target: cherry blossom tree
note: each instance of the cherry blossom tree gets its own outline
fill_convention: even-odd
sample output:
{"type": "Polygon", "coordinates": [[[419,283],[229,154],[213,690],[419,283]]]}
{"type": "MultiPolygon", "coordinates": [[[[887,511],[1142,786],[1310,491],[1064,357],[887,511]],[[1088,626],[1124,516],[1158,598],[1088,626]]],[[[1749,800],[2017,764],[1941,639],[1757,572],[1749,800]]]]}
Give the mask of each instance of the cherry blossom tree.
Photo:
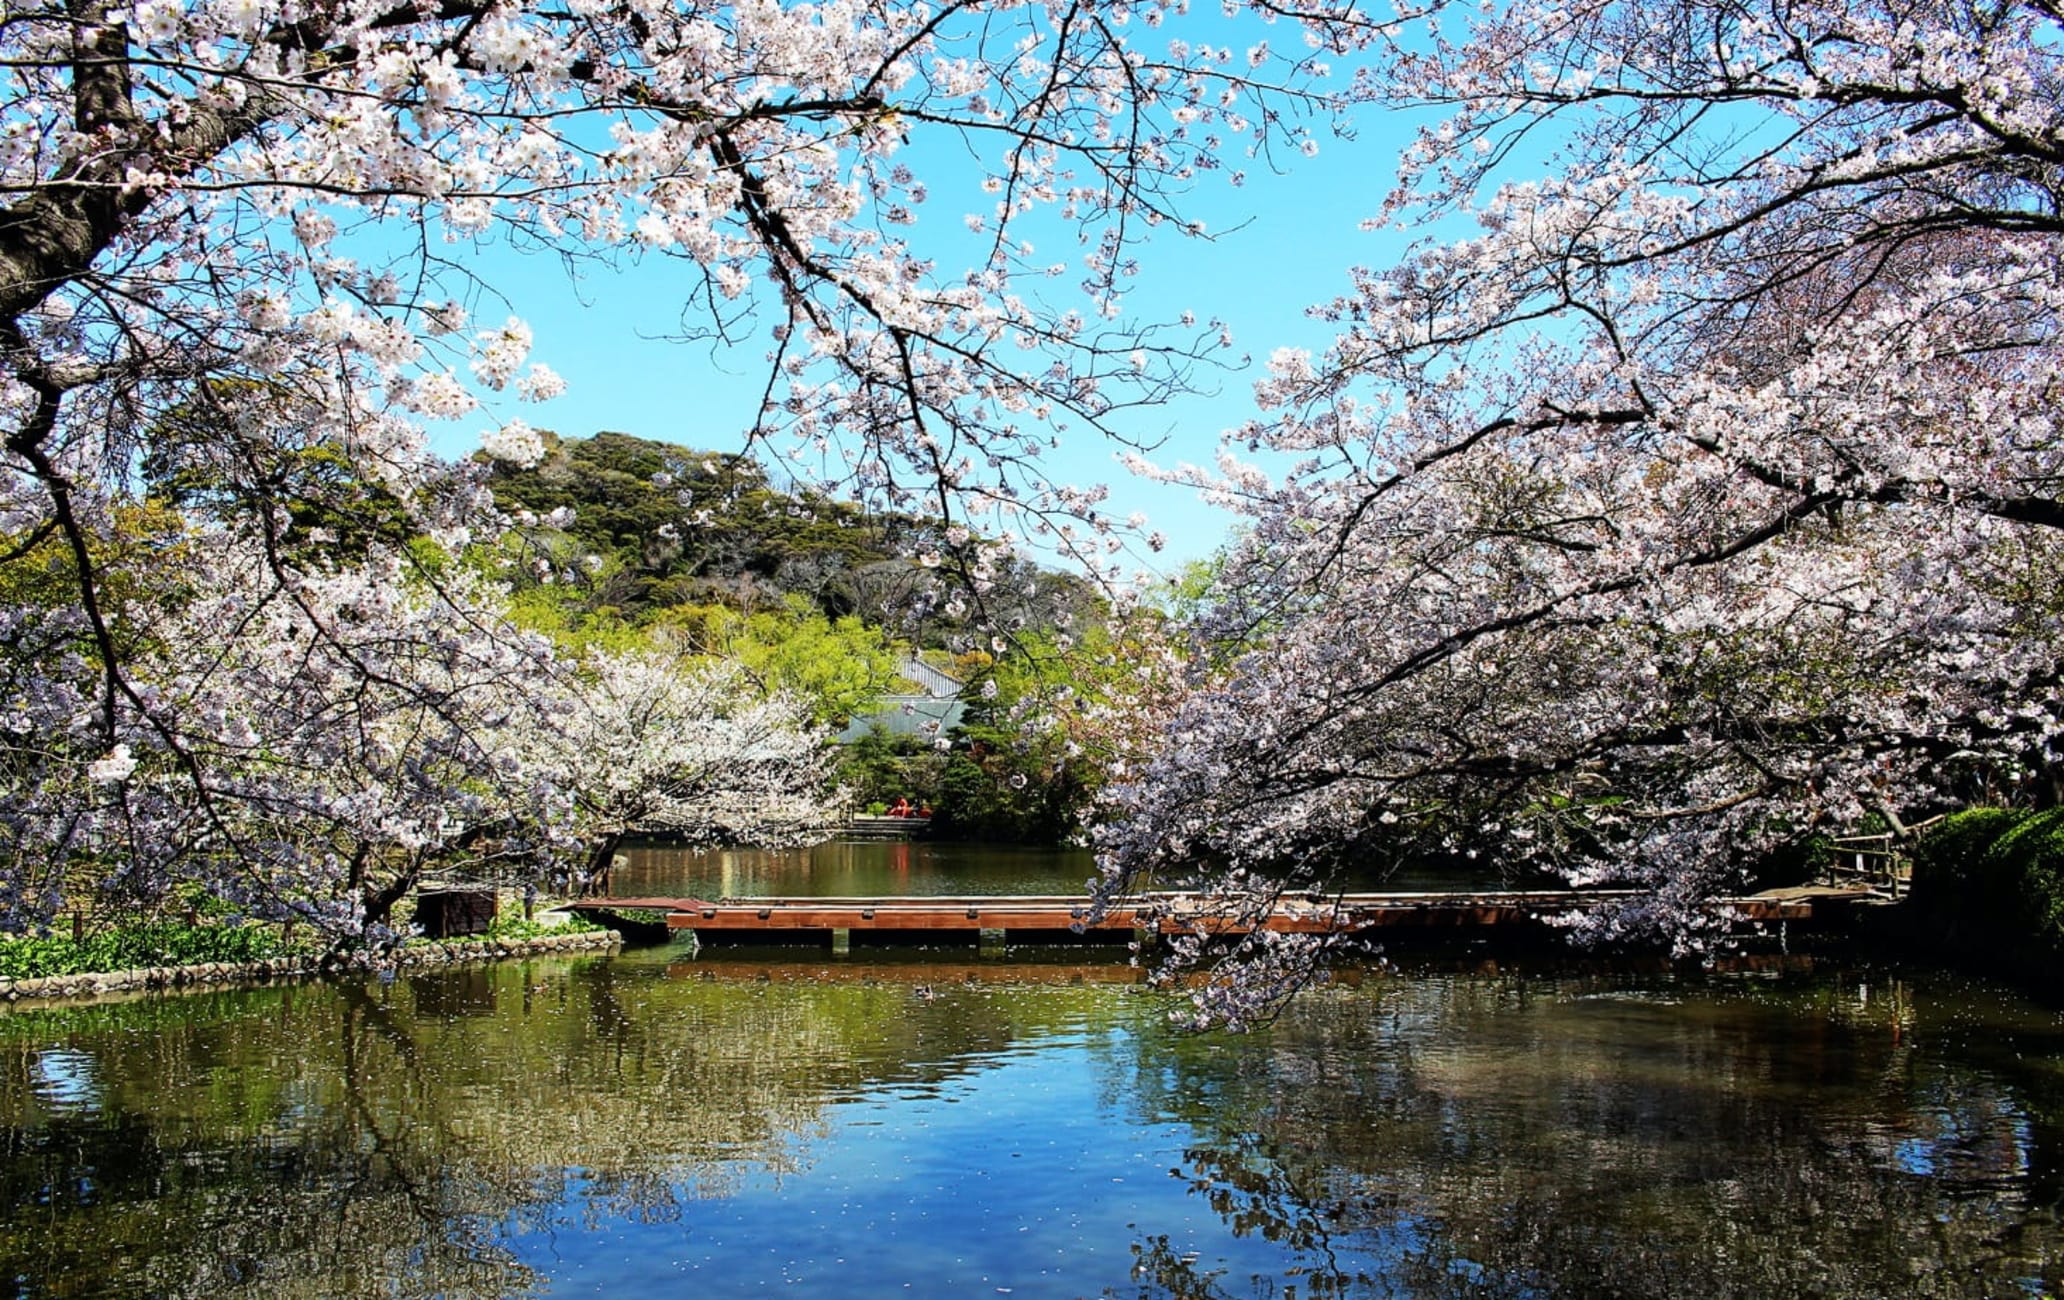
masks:
{"type": "MultiPolygon", "coordinates": [[[[1166,16],[1159,4],[726,6],[304,3],[154,1],[138,6],[26,4],[6,15],[0,328],[15,532],[50,526],[83,547],[101,495],[118,491],[171,412],[203,407],[216,433],[180,449],[262,496],[275,447],[329,446],[418,508],[435,468],[423,454],[419,421],[481,414],[481,398],[547,399],[561,389],[520,318],[469,320],[468,246],[491,237],[592,257],[677,257],[701,275],[683,329],[742,339],[762,309],[770,379],[760,436],[787,429],[806,472],[855,481],[899,505],[920,488],[946,513],[980,502],[1032,515],[1088,512],[1096,496],[1045,483],[1036,447],[1063,423],[1110,434],[1113,410],[1181,387],[1190,362],[1220,347],[1220,326],[1134,330],[1119,321],[1133,244],[1151,227],[1190,231],[1181,196],[1227,152],[1275,148],[1306,129],[1283,115],[1311,107],[1294,61],[1179,40],[1148,50],[1126,37],[1166,16]],[[966,145],[971,174],[929,182],[901,158],[924,133],[966,145]],[[919,219],[933,186],[959,181],[979,210],[923,248],[919,219]]],[[[542,445],[524,420],[494,416],[488,450],[521,461],[542,445]]]]}
{"type": "Polygon", "coordinates": [[[584,893],[603,885],[623,838],[630,833],[660,834],[692,844],[748,844],[778,848],[818,839],[836,817],[829,777],[830,748],[825,731],[811,724],[807,702],[783,695],[763,696],[738,666],[708,661],[687,661],[652,650],[594,653],[569,680],[552,726],[532,733],[538,766],[555,774],[559,787],[569,792],[583,855],[571,882],[584,893]]]}
{"type": "Polygon", "coordinates": [[[379,944],[392,938],[391,909],[427,875],[501,884],[592,881],[628,831],[660,832],[702,841],[797,842],[826,823],[825,742],[799,703],[754,693],[742,672],[708,660],[689,666],[648,651],[595,652],[576,664],[506,623],[503,591],[469,567],[449,563],[428,579],[389,554],[283,581],[258,549],[231,533],[189,530],[163,538],[151,584],[111,608],[127,640],[124,667],[141,702],[106,755],[83,766],[66,740],[91,713],[92,666],[73,655],[74,690],[51,694],[41,712],[17,695],[0,819],[9,829],[0,866],[17,924],[44,919],[83,896],[150,905],[181,885],[199,885],[251,916],[308,922],[334,941],[379,944]]]}
{"type": "MultiPolygon", "coordinates": [[[[1188,476],[1252,518],[1198,630],[1217,645],[1248,648],[1176,712],[1161,756],[1115,800],[1106,889],[1193,879],[1248,907],[1284,888],[1323,888],[1375,852],[1477,853],[1650,888],[1648,901],[1587,923],[1601,937],[1663,932],[1695,947],[1711,920],[1694,903],[1740,883],[1743,866],[1819,829],[1925,812],[1988,784],[2050,799],[2061,741],[2058,565],[2064,545],[2058,410],[2064,16],[2046,3],[1801,4],[1738,0],[1658,6],[1588,0],[1443,8],[1370,58],[1359,93],[1427,114],[1373,223],[1419,223],[1426,235],[1396,266],[1360,270],[1324,313],[1340,330],[1324,355],[1279,350],[1256,389],[1266,415],[1235,432],[1217,474],[1188,476]],[[1274,452],[1276,473],[1238,457],[1274,452]]],[[[1294,978],[1209,989],[1207,1015],[1238,1019],[1264,1009],[1294,978]]],[[[1278,975],[1304,969],[1268,940],[1278,975]]]]}
{"type": "MultiPolygon", "coordinates": [[[[572,849],[579,833],[565,774],[530,760],[506,738],[547,727],[538,683],[564,677],[547,643],[498,625],[498,591],[455,565],[435,585],[415,578],[394,554],[374,554],[361,564],[281,576],[261,550],[234,532],[185,528],[163,535],[148,579],[105,610],[124,638],[123,670],[135,707],[120,711],[115,743],[97,761],[79,763],[98,732],[93,700],[106,674],[77,648],[65,657],[74,689],[42,702],[19,695],[0,818],[8,830],[0,863],[14,925],[32,924],[83,898],[152,905],[180,884],[197,885],[253,917],[305,921],[336,940],[383,941],[393,906],[430,870],[490,878],[536,876],[572,849]]],[[[88,645],[74,613],[65,610],[49,620],[69,629],[74,647],[88,645]]]]}
{"type": "MultiPolygon", "coordinates": [[[[1307,48],[1137,38],[1178,12],[1159,0],[819,4],[298,0],[30,0],[0,12],[0,565],[8,580],[6,677],[16,750],[13,902],[27,921],[50,913],[65,871],[169,872],[201,853],[272,901],[315,897],[359,925],[378,920],[391,885],[460,841],[528,855],[574,796],[492,748],[540,651],[491,617],[487,593],[454,590],[408,539],[448,554],[492,520],[477,475],[425,453],[425,421],[476,418],[493,457],[532,461],[543,443],[516,403],[546,401],[563,389],[521,317],[477,310],[489,291],[467,272],[473,251],[491,242],[583,260],[675,259],[697,277],[683,333],[764,351],[768,386],[754,441],[785,451],[798,478],[980,520],[987,533],[1066,524],[1061,547],[1100,556],[1115,525],[1097,515],[1098,494],[1048,481],[1037,453],[1060,430],[1112,435],[1123,406],[1168,395],[1227,344],[1217,322],[1132,325],[1123,302],[1140,239],[1201,233],[1183,205],[1193,185],[1303,140],[1316,113],[1307,48]],[[114,563],[123,513],[176,496],[199,534],[165,541],[209,553],[145,580],[192,582],[154,612],[124,596],[134,571],[114,563]],[[337,893],[330,885],[378,859],[396,874],[337,893]],[[499,830],[505,810],[548,808],[522,836],[499,830]]],[[[980,581],[985,561],[941,556],[980,581]]]]}

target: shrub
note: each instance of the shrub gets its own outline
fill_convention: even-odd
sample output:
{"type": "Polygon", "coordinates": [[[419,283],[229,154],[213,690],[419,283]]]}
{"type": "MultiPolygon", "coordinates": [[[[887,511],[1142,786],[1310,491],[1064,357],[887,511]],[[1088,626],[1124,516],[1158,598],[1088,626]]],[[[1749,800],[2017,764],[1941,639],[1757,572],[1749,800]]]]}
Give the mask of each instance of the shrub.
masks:
{"type": "Polygon", "coordinates": [[[2015,891],[2007,906],[2017,926],[2047,945],[2064,947],[2064,807],[2030,815],[1998,836],[1982,860],[1988,875],[2015,891]]]}
{"type": "Polygon", "coordinates": [[[261,925],[189,925],[154,923],[106,929],[76,941],[67,936],[25,937],[0,940],[0,977],[18,979],[107,972],[210,962],[239,963],[279,956],[286,948],[276,927],[261,925]]]}
{"type": "Polygon", "coordinates": [[[579,914],[571,914],[566,919],[555,924],[548,924],[541,921],[524,919],[519,913],[498,915],[490,925],[484,937],[492,939],[514,940],[527,939],[601,930],[607,928],[579,914]]]}
{"type": "Polygon", "coordinates": [[[2050,948],[2064,950],[2064,808],[2035,812],[1978,807],[1951,816],[1914,847],[1913,903],[1954,923],[1967,920],[1983,927],[1982,939],[2031,939],[2050,948]]]}
{"type": "Polygon", "coordinates": [[[1952,814],[1921,838],[1912,851],[1913,871],[1911,896],[1916,906],[1960,917],[2006,920],[2013,916],[2018,891],[2011,879],[2002,879],[1988,856],[1996,841],[2028,819],[2027,811],[1980,806],[1952,814]]]}

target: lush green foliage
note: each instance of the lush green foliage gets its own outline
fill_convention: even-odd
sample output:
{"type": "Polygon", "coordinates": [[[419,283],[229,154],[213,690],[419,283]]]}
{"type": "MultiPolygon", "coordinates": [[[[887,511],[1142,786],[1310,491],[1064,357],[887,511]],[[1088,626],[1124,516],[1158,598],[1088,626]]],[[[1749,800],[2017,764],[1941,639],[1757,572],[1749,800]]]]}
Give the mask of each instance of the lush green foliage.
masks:
{"type": "Polygon", "coordinates": [[[655,625],[677,635],[693,652],[741,664],[765,689],[782,691],[807,701],[815,724],[838,727],[896,687],[899,657],[888,634],[854,616],[830,617],[811,607],[801,596],[792,595],[774,608],[745,614],[721,605],[678,606],[660,613],[655,625]]]}
{"type": "Polygon", "coordinates": [[[583,440],[550,438],[548,456],[533,470],[494,465],[491,486],[519,527],[481,558],[511,582],[517,621],[573,649],[622,651],[661,642],[676,653],[738,662],[765,688],[805,700],[815,723],[837,727],[898,687],[899,637],[941,659],[960,646],[948,670],[967,682],[968,717],[945,751],[923,739],[870,736],[848,747],[838,776],[859,808],[906,799],[936,809],[941,834],[1053,842],[1075,834],[1095,777],[1041,697],[1057,691],[1077,700],[1102,696],[1099,678],[1115,671],[1099,603],[1081,580],[1010,558],[981,615],[1014,633],[1002,658],[965,648],[976,614],[955,600],[937,604],[915,596],[932,579],[912,555],[937,544],[941,530],[932,520],[863,514],[843,503],[779,492],[753,462],[611,432],[583,440]]]}
{"type": "Polygon", "coordinates": [[[530,587],[513,594],[510,615],[519,626],[546,635],[570,654],[663,652],[680,658],[686,667],[701,659],[740,666],[765,693],[783,692],[804,702],[815,725],[837,727],[896,687],[899,658],[888,633],[853,616],[830,618],[796,595],[749,614],[723,605],[680,605],[627,621],[611,610],[597,615],[584,612],[571,584],[530,587]]]}
{"type": "Polygon", "coordinates": [[[1041,843],[1060,843],[1079,829],[1078,816],[1085,804],[1081,766],[1070,761],[1064,730],[1028,710],[1031,693],[1044,684],[1029,654],[1009,654],[980,670],[970,684],[971,698],[940,777],[940,831],[966,838],[1041,843]],[[983,699],[982,691],[993,682],[995,696],[983,699]]]}
{"type": "Polygon", "coordinates": [[[1053,844],[1067,840],[1080,829],[1089,779],[1085,765],[1071,757],[1065,728],[1039,708],[1038,691],[1064,688],[1068,669],[1057,661],[1043,666],[1021,647],[996,660],[985,654],[963,656],[953,667],[966,680],[964,716],[942,749],[919,737],[891,735],[878,728],[846,746],[838,776],[857,804],[871,812],[900,798],[934,811],[933,833],[948,838],[1053,844]]]}
{"type": "Polygon", "coordinates": [[[793,616],[796,600],[835,621],[851,616],[895,626],[919,644],[936,648],[977,633],[979,621],[1010,630],[1053,628],[1094,618],[1101,604],[1086,581],[1007,554],[998,558],[979,611],[940,597],[939,574],[917,558],[947,548],[944,522],[916,516],[876,513],[814,494],[783,492],[753,460],[605,431],[585,440],[548,437],[548,455],[531,470],[493,461],[490,483],[500,506],[523,524],[499,545],[497,558],[523,601],[557,606],[572,625],[642,623],[677,607],[721,606],[745,613],[793,616]]]}
{"type": "Polygon", "coordinates": [[[205,406],[180,410],[161,425],[140,469],[152,504],[196,518],[230,519],[264,507],[282,512],[281,546],[285,557],[298,562],[342,557],[363,558],[374,545],[405,546],[419,535],[403,502],[336,446],[247,448],[251,462],[229,473],[209,451],[224,439],[218,412],[205,406]]]}
{"type": "Polygon", "coordinates": [[[836,778],[856,807],[870,815],[880,815],[899,797],[916,806],[937,808],[942,798],[941,777],[947,758],[927,742],[912,736],[894,736],[878,726],[843,747],[836,778]]]}
{"type": "MultiPolygon", "coordinates": [[[[598,556],[604,565],[584,576],[591,610],[633,618],[676,605],[722,604],[751,608],[795,593],[834,618],[866,609],[880,584],[908,574],[908,551],[929,526],[902,516],[868,515],[849,503],[777,491],[755,461],[605,431],[587,439],[550,439],[547,457],[531,470],[495,461],[491,485],[503,509],[543,517],[565,509],[573,515],[554,526],[577,557],[598,556]]],[[[581,582],[584,574],[574,568],[563,576],[581,582]]]]}
{"type": "Polygon", "coordinates": [[[1987,933],[2026,937],[2064,949],[2064,807],[2036,813],[1998,808],[1974,808],[1949,817],[1918,844],[1914,853],[1914,904],[1936,914],[1984,926],[1987,933]]]}
{"type": "Polygon", "coordinates": [[[497,940],[519,940],[598,931],[607,928],[578,913],[569,913],[564,920],[549,924],[538,920],[527,920],[518,912],[501,912],[494,918],[484,937],[497,940]]]}
{"type": "Polygon", "coordinates": [[[973,656],[956,665],[966,678],[968,706],[939,779],[940,831],[967,838],[1060,844],[1083,832],[1096,794],[1108,778],[1109,747],[1100,731],[1113,711],[1124,712],[1120,697],[1129,688],[1126,679],[1136,665],[1134,648],[1105,624],[1093,624],[1074,635],[1028,632],[1000,657],[973,656]]]}
{"type": "Polygon", "coordinates": [[[1999,836],[1985,856],[1985,866],[1996,878],[2015,883],[2018,895],[2014,917],[2031,935],[2047,945],[2064,948],[2064,808],[2055,808],[2029,816],[1999,836]]]}
{"type": "Polygon", "coordinates": [[[217,962],[234,963],[269,959],[293,951],[277,927],[263,924],[188,926],[168,921],[99,930],[76,941],[68,936],[24,937],[0,940],[0,978],[24,979],[217,962]]]}
{"type": "MultiPolygon", "coordinates": [[[[266,924],[203,924],[188,926],[173,921],[106,928],[76,940],[64,935],[0,939],[0,978],[25,979],[212,963],[247,963],[295,954],[314,955],[313,936],[299,940],[287,939],[278,926],[266,924]]],[[[577,915],[556,926],[523,919],[519,912],[497,916],[484,937],[505,941],[598,930],[604,928],[577,915]]]]}
{"type": "Polygon", "coordinates": [[[1913,849],[1912,899],[1916,905],[1959,915],[2003,915],[2012,908],[2011,891],[2002,891],[1991,870],[1990,851],[2000,837],[2017,826],[2029,816],[2025,811],[1993,807],[1975,807],[1950,815],[1920,839],[1913,849]]]}

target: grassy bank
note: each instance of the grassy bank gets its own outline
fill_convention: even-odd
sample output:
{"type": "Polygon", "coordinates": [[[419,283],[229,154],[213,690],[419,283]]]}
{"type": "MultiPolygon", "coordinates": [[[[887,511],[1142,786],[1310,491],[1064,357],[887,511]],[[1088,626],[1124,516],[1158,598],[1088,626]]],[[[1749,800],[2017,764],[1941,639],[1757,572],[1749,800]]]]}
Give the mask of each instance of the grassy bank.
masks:
{"type": "MultiPolygon", "coordinates": [[[[297,934],[271,923],[184,922],[159,920],[106,926],[75,938],[64,934],[0,938],[0,980],[39,980],[70,976],[219,965],[249,965],[284,962],[316,964],[328,953],[327,944],[304,927],[297,934]]],[[[604,928],[575,915],[557,926],[524,920],[520,915],[502,915],[483,934],[445,940],[413,939],[403,949],[482,942],[503,943],[598,931],[604,928]]]]}

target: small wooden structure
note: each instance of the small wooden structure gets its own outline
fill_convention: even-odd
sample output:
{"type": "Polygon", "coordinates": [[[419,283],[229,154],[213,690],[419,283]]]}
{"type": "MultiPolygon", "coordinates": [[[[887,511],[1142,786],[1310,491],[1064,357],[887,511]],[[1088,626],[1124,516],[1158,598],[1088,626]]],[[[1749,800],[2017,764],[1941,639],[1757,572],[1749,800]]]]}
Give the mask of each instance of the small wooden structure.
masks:
{"type": "Polygon", "coordinates": [[[472,885],[426,885],[418,891],[415,920],[428,938],[445,938],[485,933],[491,926],[499,910],[497,893],[492,887],[472,885]]]}
{"type": "Polygon", "coordinates": [[[1911,886],[1912,864],[1910,849],[1916,839],[1944,819],[1939,815],[1910,826],[1901,826],[1894,832],[1836,837],[1829,841],[1831,853],[1822,875],[1829,885],[1855,885],[1885,894],[1896,901],[1911,886]]]}

